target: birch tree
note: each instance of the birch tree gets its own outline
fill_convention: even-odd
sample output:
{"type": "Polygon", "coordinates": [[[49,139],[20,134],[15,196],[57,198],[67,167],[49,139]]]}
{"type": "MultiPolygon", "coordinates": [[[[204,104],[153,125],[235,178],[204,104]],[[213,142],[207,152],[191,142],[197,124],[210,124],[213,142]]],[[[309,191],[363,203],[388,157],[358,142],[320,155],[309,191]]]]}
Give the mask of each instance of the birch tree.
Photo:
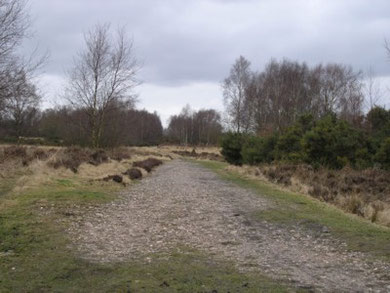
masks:
{"type": "Polygon", "coordinates": [[[127,38],[124,29],[120,29],[115,34],[111,34],[110,25],[105,23],[104,25],[97,25],[84,35],[85,45],[84,50],[78,54],[74,61],[73,67],[68,74],[68,83],[65,93],[66,98],[72,106],[78,109],[82,109],[88,116],[90,131],[90,142],[91,146],[97,148],[100,144],[106,117],[111,105],[117,102],[126,102],[135,103],[136,99],[133,90],[139,83],[137,76],[139,66],[133,50],[133,42],[127,38]]]}
{"type": "Polygon", "coordinates": [[[226,112],[229,118],[229,125],[238,133],[243,132],[247,132],[250,128],[251,121],[252,117],[250,111],[251,109],[249,101],[247,99],[246,91],[251,78],[250,62],[242,56],[240,56],[233,65],[227,78],[223,81],[222,85],[224,101],[226,112]]]}

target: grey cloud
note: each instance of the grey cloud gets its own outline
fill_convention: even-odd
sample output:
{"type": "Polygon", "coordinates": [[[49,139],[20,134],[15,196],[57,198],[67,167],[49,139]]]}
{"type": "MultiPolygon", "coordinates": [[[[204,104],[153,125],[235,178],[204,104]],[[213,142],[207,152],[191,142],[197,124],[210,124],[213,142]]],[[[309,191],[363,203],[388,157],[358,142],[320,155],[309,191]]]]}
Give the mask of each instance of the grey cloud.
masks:
{"type": "Polygon", "coordinates": [[[386,55],[382,45],[385,37],[390,37],[390,2],[384,0],[370,1],[357,0],[343,1],[294,1],[246,0],[242,1],[220,0],[181,1],[177,0],[157,1],[159,0],[136,1],[114,0],[110,1],[96,0],[36,0],[31,3],[37,36],[42,46],[47,47],[52,51],[52,60],[47,69],[48,73],[61,75],[69,65],[74,55],[83,45],[83,32],[97,22],[111,22],[113,26],[126,25],[129,32],[134,38],[137,54],[144,63],[142,78],[146,82],[158,84],[173,85],[199,81],[219,82],[227,74],[232,61],[241,54],[253,62],[253,69],[260,69],[271,57],[297,59],[312,64],[322,62],[343,62],[363,70],[371,65],[379,75],[390,75],[390,64],[386,62],[386,55]]]}

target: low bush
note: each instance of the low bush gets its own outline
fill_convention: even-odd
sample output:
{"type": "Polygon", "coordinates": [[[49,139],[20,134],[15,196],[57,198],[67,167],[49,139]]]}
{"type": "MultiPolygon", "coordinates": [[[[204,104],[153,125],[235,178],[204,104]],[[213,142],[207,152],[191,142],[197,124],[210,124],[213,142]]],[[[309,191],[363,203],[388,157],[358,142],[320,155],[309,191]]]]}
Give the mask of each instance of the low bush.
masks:
{"type": "Polygon", "coordinates": [[[194,148],[191,152],[189,151],[172,151],[172,153],[185,157],[189,157],[193,158],[202,159],[212,160],[219,161],[224,161],[224,159],[220,154],[208,152],[204,152],[198,153],[194,148]]]}
{"type": "Polygon", "coordinates": [[[83,163],[88,163],[92,165],[97,166],[109,162],[109,158],[110,159],[121,161],[121,160],[130,158],[130,153],[126,150],[116,149],[108,151],[101,149],[95,150],[87,148],[77,147],[70,147],[61,149],[53,160],[49,161],[48,165],[55,168],[64,167],[71,170],[75,173],[77,173],[79,166],[83,163]]]}
{"type": "Polygon", "coordinates": [[[53,149],[45,149],[34,147],[15,146],[10,146],[0,149],[0,163],[9,160],[16,160],[22,163],[23,167],[29,165],[32,161],[37,160],[45,160],[53,153],[53,149]]]}
{"type": "Polygon", "coordinates": [[[108,162],[109,158],[107,154],[104,150],[98,150],[94,152],[90,155],[90,158],[89,163],[93,165],[97,166],[103,163],[108,162]]]}
{"type": "Polygon", "coordinates": [[[112,149],[109,153],[109,157],[113,160],[119,161],[131,159],[131,157],[129,149],[122,147],[124,148],[116,148],[112,149]]]}
{"type": "Polygon", "coordinates": [[[86,149],[78,147],[70,147],[65,149],[60,153],[57,156],[55,160],[49,162],[48,165],[54,168],[64,167],[68,169],[69,169],[75,173],[77,173],[78,169],[78,168],[82,163],[86,162],[93,161],[92,154],[92,152],[88,149],[86,149]]]}
{"type": "Polygon", "coordinates": [[[302,143],[303,147],[303,151],[306,162],[310,164],[317,163],[326,167],[339,169],[348,164],[355,165],[355,153],[363,147],[362,136],[360,132],[352,127],[345,121],[338,119],[333,115],[329,115],[318,121],[316,126],[311,130],[304,134],[302,143]]]}
{"type": "Polygon", "coordinates": [[[133,167],[138,167],[143,169],[147,171],[148,173],[152,171],[153,169],[154,168],[162,164],[162,161],[158,159],[152,158],[148,158],[148,159],[141,161],[137,161],[133,163],[133,167]]]}
{"type": "Polygon", "coordinates": [[[18,146],[8,146],[10,147],[5,147],[3,151],[3,157],[6,159],[13,159],[18,158],[25,159],[27,156],[27,149],[26,147],[18,146]]]}
{"type": "Polygon", "coordinates": [[[267,137],[256,137],[252,136],[247,138],[243,146],[241,151],[242,159],[243,163],[246,164],[253,165],[261,163],[271,163],[275,158],[275,147],[279,138],[275,134],[267,137]]]}
{"type": "Polygon", "coordinates": [[[222,137],[221,143],[222,149],[221,153],[224,157],[227,162],[231,164],[237,165],[241,165],[243,164],[243,160],[241,151],[243,146],[245,142],[245,136],[242,134],[229,132],[222,137]]]}
{"type": "Polygon", "coordinates": [[[390,170],[390,137],[383,141],[379,149],[374,158],[374,160],[380,164],[383,169],[390,170]]]}
{"type": "Polygon", "coordinates": [[[139,169],[135,168],[130,168],[132,169],[128,169],[125,173],[124,171],[123,175],[127,175],[130,179],[134,180],[135,179],[141,179],[142,177],[142,173],[139,169]]]}
{"type": "Polygon", "coordinates": [[[292,126],[282,135],[278,139],[275,150],[276,158],[280,160],[291,161],[302,161],[302,142],[301,144],[303,134],[301,130],[297,126],[292,126]]]}
{"type": "Polygon", "coordinates": [[[36,148],[38,149],[33,150],[32,157],[34,159],[43,160],[45,160],[51,155],[49,154],[53,152],[54,151],[50,150],[47,151],[40,148],[36,148]]]}

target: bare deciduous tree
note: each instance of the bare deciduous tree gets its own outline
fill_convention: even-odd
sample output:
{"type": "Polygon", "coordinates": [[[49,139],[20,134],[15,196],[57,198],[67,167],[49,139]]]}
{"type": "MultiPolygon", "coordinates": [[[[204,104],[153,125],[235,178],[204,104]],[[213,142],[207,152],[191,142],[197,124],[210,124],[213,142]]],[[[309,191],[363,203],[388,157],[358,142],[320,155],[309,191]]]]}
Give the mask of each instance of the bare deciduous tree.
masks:
{"type": "Polygon", "coordinates": [[[361,108],[363,100],[361,77],[361,72],[355,72],[351,67],[338,64],[328,64],[324,66],[320,65],[316,66],[313,70],[319,79],[320,86],[317,93],[316,101],[318,105],[320,116],[329,113],[336,113],[349,111],[350,107],[354,104],[354,109],[357,106],[361,108]]]}
{"type": "Polygon", "coordinates": [[[26,127],[27,122],[31,117],[32,113],[35,113],[38,107],[41,98],[34,84],[31,83],[25,71],[23,70],[16,70],[8,73],[9,86],[7,88],[7,97],[5,106],[4,110],[4,114],[9,120],[13,122],[16,136],[20,136],[24,134],[23,131],[26,127]]]}
{"type": "Polygon", "coordinates": [[[222,85],[225,108],[229,118],[229,125],[239,133],[248,131],[250,128],[252,116],[250,112],[251,109],[249,101],[247,98],[246,91],[251,78],[250,62],[241,55],[235,62],[231,68],[229,76],[223,81],[222,85]]]}
{"type": "Polygon", "coordinates": [[[258,132],[268,132],[276,130],[280,130],[287,126],[296,119],[299,114],[308,111],[311,105],[309,93],[309,69],[305,63],[302,64],[286,60],[279,62],[275,60],[271,60],[267,65],[264,71],[253,76],[249,89],[251,88],[252,109],[254,109],[255,127],[258,132]]]}
{"type": "Polygon", "coordinates": [[[7,103],[6,102],[7,95],[9,92],[8,86],[13,82],[9,79],[10,75],[9,72],[15,70],[16,63],[15,62],[15,51],[18,46],[27,35],[30,24],[29,16],[26,12],[26,1],[22,0],[0,0],[0,111],[4,111],[7,103]]]}
{"type": "Polygon", "coordinates": [[[366,77],[365,90],[366,98],[366,102],[368,110],[372,110],[377,104],[379,101],[382,95],[381,85],[378,80],[375,79],[375,75],[373,71],[372,67],[370,67],[367,72],[366,77]]]}
{"type": "Polygon", "coordinates": [[[29,15],[26,9],[27,0],[0,0],[0,117],[13,127],[8,132],[19,136],[26,133],[27,121],[33,119],[35,114],[39,112],[37,109],[40,99],[37,88],[34,84],[34,79],[38,71],[44,64],[48,57],[47,53],[38,58],[37,51],[35,51],[28,57],[20,56],[17,52],[17,50],[25,38],[31,35],[29,29],[31,24],[29,15]]]}
{"type": "Polygon", "coordinates": [[[185,145],[214,145],[218,143],[218,140],[222,132],[221,119],[219,113],[212,109],[204,109],[197,111],[193,111],[188,104],[186,107],[184,107],[179,115],[174,115],[170,117],[169,125],[167,130],[169,139],[174,143],[179,143],[185,145]]]}
{"type": "Polygon", "coordinates": [[[230,75],[223,84],[224,96],[227,105],[226,110],[237,130],[243,131],[254,130],[259,133],[266,133],[282,130],[294,123],[301,114],[309,113],[318,118],[329,113],[335,113],[351,122],[358,122],[361,117],[363,101],[362,81],[360,72],[355,72],[351,67],[338,64],[319,65],[310,69],[306,64],[287,60],[279,61],[271,60],[262,72],[252,73],[248,70],[249,62],[244,62],[240,57],[232,69],[230,75]],[[245,82],[241,82],[242,75],[245,82]]]}
{"type": "Polygon", "coordinates": [[[28,34],[28,30],[30,26],[30,19],[28,14],[26,11],[26,0],[0,0],[0,59],[3,63],[9,56],[13,54],[15,49],[28,34]]]}
{"type": "Polygon", "coordinates": [[[221,118],[219,113],[212,109],[203,109],[194,113],[193,117],[194,125],[194,131],[193,144],[200,144],[207,145],[214,144],[214,145],[218,143],[218,139],[222,131],[222,128],[220,122],[221,118]]]}
{"type": "Polygon", "coordinates": [[[110,35],[110,25],[106,24],[104,25],[97,25],[85,35],[86,48],[75,59],[73,68],[69,73],[69,80],[65,95],[70,104],[76,108],[83,109],[88,116],[91,131],[90,138],[92,147],[99,147],[106,115],[110,108],[111,104],[119,101],[135,103],[136,99],[132,89],[140,83],[136,78],[136,76],[139,66],[135,57],[133,49],[133,43],[127,39],[124,29],[118,30],[115,38],[110,35]]]}

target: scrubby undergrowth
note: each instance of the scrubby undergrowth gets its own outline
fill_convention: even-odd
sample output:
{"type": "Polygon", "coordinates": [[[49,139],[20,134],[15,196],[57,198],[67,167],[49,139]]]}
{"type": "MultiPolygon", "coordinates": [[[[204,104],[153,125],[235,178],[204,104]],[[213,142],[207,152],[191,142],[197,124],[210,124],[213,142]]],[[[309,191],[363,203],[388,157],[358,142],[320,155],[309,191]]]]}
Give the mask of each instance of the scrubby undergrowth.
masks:
{"type": "Polygon", "coordinates": [[[11,177],[15,173],[19,173],[14,189],[22,190],[41,185],[53,178],[62,179],[76,178],[79,180],[91,183],[95,182],[108,181],[125,185],[129,184],[133,180],[142,178],[147,172],[141,168],[136,168],[129,172],[133,167],[133,163],[139,161],[154,162],[157,160],[159,164],[152,164],[147,171],[150,172],[154,167],[172,158],[164,154],[159,154],[151,152],[145,153],[137,149],[130,148],[102,149],[94,149],[74,147],[64,148],[60,147],[56,148],[28,146],[9,145],[0,147],[0,176],[5,180],[11,177]]]}
{"type": "Polygon", "coordinates": [[[315,169],[309,165],[304,165],[284,164],[281,163],[277,164],[264,164],[257,166],[241,166],[243,167],[231,166],[227,167],[243,174],[248,175],[281,185],[290,190],[306,194],[339,207],[347,212],[352,213],[370,220],[370,221],[390,227],[390,172],[383,170],[376,169],[356,170],[347,167],[340,170],[331,170],[324,168],[315,169]]]}

